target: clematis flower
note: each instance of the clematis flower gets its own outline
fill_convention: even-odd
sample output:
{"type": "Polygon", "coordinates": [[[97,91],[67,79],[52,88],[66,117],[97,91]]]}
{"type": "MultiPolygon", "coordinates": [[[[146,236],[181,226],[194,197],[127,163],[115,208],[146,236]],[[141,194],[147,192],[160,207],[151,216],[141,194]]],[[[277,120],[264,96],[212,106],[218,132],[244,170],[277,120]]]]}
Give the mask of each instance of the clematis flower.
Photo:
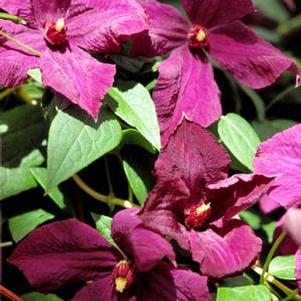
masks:
{"type": "Polygon", "coordinates": [[[206,278],[188,270],[180,268],[176,268],[172,265],[161,260],[164,256],[174,262],[175,256],[169,243],[162,237],[143,227],[140,220],[135,216],[136,210],[123,210],[114,216],[111,234],[119,249],[115,248],[94,229],[89,226],[74,219],[52,223],[35,230],[23,241],[16,248],[9,261],[21,269],[33,287],[43,292],[49,292],[57,289],[66,284],[87,281],[86,285],[74,296],[73,301],[117,300],[146,301],[160,300],[169,301],[210,301],[206,278]]]}
{"type": "Polygon", "coordinates": [[[163,235],[176,240],[182,248],[192,253],[193,259],[199,263],[201,272],[205,275],[214,278],[220,278],[241,272],[252,264],[258,256],[261,249],[261,240],[255,236],[250,227],[240,220],[232,218],[240,212],[254,204],[259,197],[268,189],[272,179],[258,174],[240,174],[227,178],[230,161],[226,152],[213,136],[199,125],[184,119],[161,153],[156,163],[154,172],[157,184],[138,215],[147,227],[163,235]]]}
{"type": "Polygon", "coordinates": [[[251,0],[224,1],[220,0],[181,0],[188,18],[187,22],[176,9],[153,0],[140,0],[150,20],[150,33],[142,39],[138,38],[134,44],[133,55],[149,56],[160,55],[172,50],[169,58],[162,62],[159,68],[159,76],[157,84],[154,89],[153,96],[160,122],[163,145],[167,142],[168,138],[177,127],[184,115],[190,120],[207,127],[221,116],[220,92],[214,78],[213,69],[210,61],[214,60],[243,84],[256,89],[265,87],[272,84],[284,71],[289,70],[297,73],[297,68],[295,64],[274,47],[260,38],[248,27],[240,21],[246,15],[253,12],[254,8],[251,0]]]}
{"type": "Polygon", "coordinates": [[[266,197],[261,200],[260,202],[262,210],[267,213],[272,211],[277,208],[282,207],[288,209],[292,207],[297,207],[301,205],[301,179],[300,175],[301,161],[301,125],[297,125],[274,136],[260,145],[254,161],[254,170],[257,172],[267,176],[277,176],[275,181],[269,190],[266,197]]]}
{"type": "Polygon", "coordinates": [[[93,118],[97,119],[100,106],[100,101],[104,96],[108,88],[112,86],[116,69],[114,65],[102,63],[93,58],[87,51],[103,54],[108,54],[119,51],[121,42],[147,29],[146,17],[140,5],[134,0],[57,0],[53,1],[45,0],[12,1],[8,0],[0,0],[0,9],[12,14],[18,15],[26,21],[26,26],[14,24],[8,21],[0,21],[0,28],[2,32],[0,40],[0,63],[3,70],[0,75],[0,86],[13,87],[20,85],[26,78],[28,69],[40,68],[42,73],[43,85],[49,87],[62,94],[72,102],[88,112],[93,118]],[[3,38],[3,33],[14,40],[3,38]]]}

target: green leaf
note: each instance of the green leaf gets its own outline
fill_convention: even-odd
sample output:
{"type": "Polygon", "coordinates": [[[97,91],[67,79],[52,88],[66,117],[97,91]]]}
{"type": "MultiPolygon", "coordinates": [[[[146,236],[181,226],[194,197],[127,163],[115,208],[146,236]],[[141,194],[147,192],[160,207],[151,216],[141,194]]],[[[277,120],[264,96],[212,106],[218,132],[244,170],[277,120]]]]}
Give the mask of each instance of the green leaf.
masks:
{"type": "Polygon", "coordinates": [[[19,215],[8,219],[8,221],[9,229],[14,241],[17,242],[24,238],[24,237],[38,226],[49,220],[53,219],[55,216],[46,211],[42,209],[39,209],[31,211],[19,215]]]}
{"type": "Polygon", "coordinates": [[[156,113],[155,107],[148,90],[139,83],[129,82],[124,82],[120,81],[118,87],[114,87],[109,90],[109,95],[106,99],[107,103],[117,116],[124,120],[129,125],[136,128],[156,149],[160,150],[160,131],[156,113]]]}
{"type": "Polygon", "coordinates": [[[252,228],[256,230],[260,229],[261,225],[261,219],[259,215],[254,213],[250,211],[244,211],[239,214],[239,215],[242,219],[248,223],[252,228]]]}
{"type": "Polygon", "coordinates": [[[265,286],[261,285],[248,285],[250,286],[245,286],[230,288],[222,287],[218,288],[216,301],[247,301],[245,300],[252,301],[270,301],[272,300],[270,292],[265,286]]]}
{"type": "Polygon", "coordinates": [[[269,266],[268,272],[272,275],[280,279],[287,280],[296,280],[295,270],[296,268],[296,260],[295,256],[279,256],[274,258],[271,262],[269,266]]]}
{"type": "MultiPolygon", "coordinates": [[[[72,215],[73,214],[73,210],[71,205],[62,192],[56,187],[49,192],[49,196],[55,203],[60,209],[64,210],[70,214],[72,215]]],[[[31,168],[31,172],[37,181],[41,186],[44,190],[46,188],[47,176],[47,172],[46,168],[38,167],[34,168],[31,168]]]]}
{"type": "Polygon", "coordinates": [[[285,21],[289,18],[289,14],[288,12],[279,0],[255,0],[256,7],[266,16],[276,21],[281,22],[285,21]]]}
{"type": "Polygon", "coordinates": [[[123,159],[123,167],[128,181],[130,186],[140,205],[142,205],[146,199],[149,193],[150,187],[150,181],[149,181],[146,173],[142,167],[137,162],[130,158],[125,158],[127,159],[123,159]]]}
{"type": "Polygon", "coordinates": [[[96,228],[102,236],[103,236],[113,245],[115,245],[115,243],[111,236],[111,230],[112,218],[104,215],[102,215],[97,219],[96,224],[96,228]]]}
{"type": "Polygon", "coordinates": [[[48,178],[46,187],[46,191],[48,192],[62,182],[69,178],[82,169],[112,150],[119,145],[121,138],[121,129],[120,125],[114,116],[102,107],[98,122],[94,125],[88,118],[82,121],[73,117],[62,111],[58,112],[51,125],[49,133],[49,138],[47,151],[48,155],[47,166],[47,170],[48,178]]]}
{"type": "Polygon", "coordinates": [[[32,188],[36,187],[37,183],[32,175],[30,171],[31,168],[41,165],[44,161],[44,157],[42,155],[39,150],[35,150],[23,158],[18,167],[14,168],[8,168],[0,166],[0,201],[8,197],[15,195],[32,188]]]}
{"type": "Polygon", "coordinates": [[[262,229],[266,235],[268,240],[268,243],[271,244],[273,242],[274,238],[274,234],[277,224],[277,222],[273,221],[263,225],[262,228],[262,229]]]}
{"type": "Polygon", "coordinates": [[[22,299],[25,301],[64,301],[64,300],[53,294],[44,294],[37,292],[33,292],[29,293],[22,295],[22,299]]]}
{"type": "Polygon", "coordinates": [[[147,141],[137,130],[133,129],[126,129],[122,131],[122,136],[121,147],[124,145],[130,144],[133,145],[137,145],[143,148],[149,152],[153,154],[155,154],[157,151],[150,142],[147,141]]]}
{"type": "Polygon", "coordinates": [[[41,72],[39,68],[34,68],[36,69],[32,69],[27,72],[27,74],[31,77],[37,82],[42,85],[42,76],[41,72]]]}
{"type": "Polygon", "coordinates": [[[252,164],[257,148],[260,143],[260,141],[256,133],[250,124],[244,119],[238,115],[233,113],[232,113],[222,116],[218,124],[218,133],[222,141],[225,145],[238,161],[250,170],[252,170],[252,164]]]}

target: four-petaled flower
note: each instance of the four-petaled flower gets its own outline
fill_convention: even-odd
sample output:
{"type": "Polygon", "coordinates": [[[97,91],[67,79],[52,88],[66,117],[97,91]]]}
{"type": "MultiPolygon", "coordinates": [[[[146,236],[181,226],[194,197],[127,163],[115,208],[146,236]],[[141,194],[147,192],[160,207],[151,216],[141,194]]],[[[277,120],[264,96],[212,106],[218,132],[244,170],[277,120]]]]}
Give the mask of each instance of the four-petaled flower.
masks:
{"type": "Polygon", "coordinates": [[[242,221],[232,218],[237,214],[255,203],[260,196],[268,189],[273,179],[259,174],[237,174],[227,179],[227,174],[230,163],[228,156],[223,148],[214,138],[211,134],[198,125],[184,119],[176,131],[170,138],[169,142],[160,154],[155,167],[156,186],[150,193],[149,197],[138,215],[147,227],[165,236],[176,240],[183,249],[191,251],[193,259],[200,263],[200,270],[204,275],[214,278],[219,278],[238,273],[249,267],[257,258],[261,249],[261,240],[254,235],[250,227],[242,221]]]}
{"type": "Polygon", "coordinates": [[[17,266],[22,270],[32,286],[41,291],[46,292],[55,290],[66,284],[87,281],[86,285],[73,297],[72,301],[93,301],[98,300],[111,301],[135,301],[151,301],[155,300],[174,301],[211,301],[207,286],[207,278],[183,268],[175,268],[172,263],[175,259],[175,255],[170,244],[161,236],[143,227],[139,218],[137,218],[135,209],[121,211],[114,216],[111,234],[118,248],[114,247],[95,230],[89,226],[74,219],[56,222],[42,227],[34,231],[23,241],[16,248],[9,261],[17,266]],[[163,258],[171,260],[163,262],[163,258]]]}
{"type": "Polygon", "coordinates": [[[19,86],[26,78],[28,69],[41,68],[43,85],[50,87],[63,95],[89,113],[93,118],[97,119],[102,100],[107,90],[113,84],[116,66],[99,62],[84,50],[91,52],[96,52],[104,55],[119,51],[122,42],[147,29],[146,17],[140,5],[134,0],[36,0],[20,1],[0,0],[0,9],[22,17],[26,22],[26,26],[14,24],[8,21],[0,21],[0,27],[1,31],[12,36],[15,40],[33,48],[35,52],[29,51],[13,42],[0,37],[0,66],[5,72],[0,72],[0,84],[7,87],[19,86]]]}
{"type": "Polygon", "coordinates": [[[160,55],[172,50],[171,54],[168,59],[162,62],[159,68],[159,78],[154,90],[153,96],[160,122],[163,144],[167,142],[169,137],[177,127],[185,115],[188,119],[206,127],[218,119],[221,115],[220,92],[214,80],[213,70],[210,60],[214,60],[233,75],[238,81],[252,88],[262,88],[272,84],[284,71],[289,70],[298,73],[297,68],[293,61],[289,59],[270,44],[261,39],[248,27],[239,20],[248,14],[254,12],[252,0],[237,0],[233,1],[215,0],[181,0],[189,21],[183,18],[176,9],[170,6],[161,4],[154,0],[140,0],[150,20],[150,34],[136,40],[134,44],[133,55],[149,56],[160,55]]]}

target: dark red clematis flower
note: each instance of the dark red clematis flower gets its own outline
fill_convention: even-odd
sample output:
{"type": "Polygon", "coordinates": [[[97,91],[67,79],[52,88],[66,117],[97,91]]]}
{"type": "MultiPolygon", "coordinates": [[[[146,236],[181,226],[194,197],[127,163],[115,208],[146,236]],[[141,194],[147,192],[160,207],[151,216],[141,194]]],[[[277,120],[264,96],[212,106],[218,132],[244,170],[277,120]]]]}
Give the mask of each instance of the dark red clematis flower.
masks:
{"type": "Polygon", "coordinates": [[[226,152],[211,134],[198,125],[185,119],[171,137],[169,142],[160,154],[155,167],[156,186],[138,215],[143,221],[145,225],[165,236],[175,239],[182,248],[191,251],[193,259],[200,263],[201,272],[205,275],[215,278],[220,278],[240,272],[250,266],[258,256],[261,249],[261,240],[254,235],[250,227],[240,220],[232,218],[240,212],[254,204],[257,200],[269,187],[273,179],[257,174],[240,174],[227,178],[230,161],[226,152]]]}
{"type": "Polygon", "coordinates": [[[74,297],[71,301],[93,301],[97,300],[114,301],[151,301],[155,300],[164,301],[211,301],[207,286],[207,278],[185,269],[176,268],[170,263],[163,263],[161,258],[166,257],[171,261],[175,260],[175,255],[169,243],[161,236],[143,227],[140,220],[136,216],[136,209],[124,210],[114,216],[111,235],[118,246],[118,249],[113,246],[94,229],[89,226],[74,219],[52,223],[35,230],[16,248],[9,261],[21,269],[33,287],[43,292],[49,292],[57,289],[66,284],[84,281],[88,282],[74,297]]]}
{"type": "Polygon", "coordinates": [[[241,22],[241,18],[254,11],[252,0],[232,0],[226,2],[222,0],[181,0],[189,21],[182,17],[176,9],[153,0],[140,0],[150,20],[150,34],[141,39],[137,39],[134,44],[133,55],[149,56],[160,55],[172,50],[171,54],[168,59],[162,62],[159,68],[159,78],[153,94],[161,126],[163,145],[167,142],[169,137],[177,127],[184,115],[190,120],[206,127],[218,119],[221,115],[220,92],[215,81],[211,61],[213,60],[230,73],[241,83],[256,89],[265,87],[272,84],[284,71],[290,70],[297,73],[297,68],[293,61],[288,58],[270,44],[261,39],[248,27],[241,22]]]}

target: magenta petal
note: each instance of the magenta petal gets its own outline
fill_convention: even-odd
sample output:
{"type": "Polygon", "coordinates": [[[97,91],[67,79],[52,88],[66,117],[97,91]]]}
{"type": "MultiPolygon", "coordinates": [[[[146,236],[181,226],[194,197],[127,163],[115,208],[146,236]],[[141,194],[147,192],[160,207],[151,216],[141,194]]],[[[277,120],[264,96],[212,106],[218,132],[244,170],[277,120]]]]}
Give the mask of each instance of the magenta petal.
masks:
{"type": "Polygon", "coordinates": [[[187,205],[186,200],[189,200],[190,193],[182,179],[178,179],[159,183],[153,189],[143,207],[139,213],[139,216],[143,221],[146,226],[163,235],[175,239],[183,249],[189,250],[189,245],[187,231],[186,229],[179,221],[183,214],[184,210],[183,206],[187,205]],[[181,215],[177,215],[178,210],[180,211],[181,215]]]}
{"type": "Polygon", "coordinates": [[[227,25],[216,28],[208,35],[209,43],[209,54],[239,81],[244,84],[252,88],[259,89],[270,85],[275,82],[278,77],[284,72],[288,70],[297,72],[297,68],[293,61],[288,58],[270,44],[260,38],[250,29],[241,22],[237,21],[227,25]]]}
{"type": "Polygon", "coordinates": [[[137,211],[136,209],[122,210],[114,216],[112,226],[112,232],[111,230],[112,237],[118,246],[131,261],[133,261],[136,267],[140,271],[149,271],[162,260],[164,256],[173,261],[175,260],[175,255],[171,246],[168,241],[161,236],[145,228],[142,224],[141,220],[136,216],[137,211]]]}
{"type": "Polygon", "coordinates": [[[99,62],[83,50],[75,49],[72,52],[67,49],[64,53],[54,52],[50,52],[46,55],[42,56],[41,61],[42,77],[44,86],[48,86],[67,97],[72,102],[86,111],[95,119],[97,119],[102,100],[106,93],[107,89],[111,87],[113,84],[115,72],[115,66],[108,64],[104,64],[99,62]]]}
{"type": "Polygon", "coordinates": [[[259,198],[267,192],[273,182],[274,178],[256,174],[236,174],[236,175],[211,185],[207,186],[208,192],[207,197],[211,202],[214,216],[212,216],[212,220],[216,220],[222,217],[227,219],[231,218],[240,212],[254,205],[259,199],[259,198]]]}
{"type": "Polygon", "coordinates": [[[240,19],[246,15],[254,11],[252,0],[234,0],[228,1],[226,5],[224,0],[182,0],[183,5],[187,14],[189,18],[192,23],[202,25],[208,28],[229,23],[229,22],[240,19]]]}
{"type": "Polygon", "coordinates": [[[256,172],[263,174],[267,176],[278,175],[276,180],[269,192],[269,197],[282,206],[288,208],[297,206],[301,204],[301,179],[300,175],[301,161],[301,126],[297,125],[276,135],[260,145],[254,161],[254,168],[256,172]],[[277,164],[271,164],[271,162],[277,162],[277,164]]]}
{"type": "Polygon", "coordinates": [[[73,44],[91,51],[95,51],[107,54],[119,51],[122,42],[131,38],[131,36],[146,31],[148,28],[147,18],[141,6],[134,0],[77,0],[72,3],[69,11],[67,17],[68,32],[70,32],[70,42],[73,44]]]}
{"type": "Polygon", "coordinates": [[[234,275],[243,271],[253,264],[260,254],[262,244],[260,239],[253,233],[251,228],[240,220],[233,220],[225,222],[217,228],[208,230],[203,232],[190,231],[190,242],[193,259],[199,263],[201,272],[205,275],[217,279],[222,278],[230,275],[234,275]]]}
{"type": "MultiPolygon", "coordinates": [[[[5,72],[0,72],[0,85],[7,87],[15,87],[23,83],[26,79],[28,70],[39,67],[40,62],[38,57],[27,51],[17,46],[13,43],[5,40],[0,39],[0,63],[2,70],[5,70],[5,72]]],[[[40,52],[45,49],[45,44],[42,35],[39,31],[16,25],[11,22],[7,21],[0,21],[0,28],[5,31],[11,34],[18,40],[28,45],[30,45],[36,50],[40,52]]]]}
{"type": "Polygon", "coordinates": [[[262,196],[259,201],[260,210],[265,214],[268,214],[275,210],[276,210],[282,207],[278,202],[273,199],[268,195],[267,194],[263,196],[262,196]]]}
{"type": "Polygon", "coordinates": [[[110,273],[117,261],[118,254],[104,238],[94,229],[89,226],[74,219],[52,223],[42,227],[34,231],[24,240],[19,244],[9,259],[9,261],[21,269],[33,287],[45,292],[49,292],[69,283],[85,280],[85,281],[98,279],[110,273]]]}
{"type": "Polygon", "coordinates": [[[155,300],[160,301],[210,301],[212,300],[207,287],[207,278],[188,270],[180,269],[172,269],[165,265],[161,265],[161,266],[148,273],[145,277],[146,285],[138,290],[140,291],[138,301],[153,301],[155,300]]]}
{"type": "Polygon", "coordinates": [[[168,59],[161,63],[159,69],[159,78],[154,90],[153,96],[160,124],[163,146],[167,142],[169,137],[181,122],[185,115],[187,119],[206,127],[207,127],[219,118],[221,114],[220,92],[215,82],[212,67],[207,58],[192,54],[190,50],[186,45],[173,51],[168,59]]]}
{"type": "Polygon", "coordinates": [[[26,20],[31,17],[31,12],[30,5],[29,1],[19,0],[0,0],[0,9],[1,9],[13,15],[16,15],[26,20]]]}
{"type": "Polygon", "coordinates": [[[182,45],[187,41],[188,25],[177,9],[170,5],[166,5],[154,0],[148,0],[141,3],[147,15],[150,25],[149,33],[143,36],[139,36],[134,40],[132,52],[132,56],[143,56],[150,57],[158,55],[162,55],[182,45]]]}
{"type": "Polygon", "coordinates": [[[111,301],[115,301],[119,300],[118,297],[113,288],[113,281],[110,275],[109,275],[90,284],[88,284],[83,288],[73,297],[71,301],[94,301],[98,300],[111,301]]]}
{"type": "Polygon", "coordinates": [[[288,210],[284,217],[283,226],[283,227],[295,242],[300,246],[301,246],[301,209],[295,208],[293,208],[288,210]]]}
{"type": "Polygon", "coordinates": [[[169,142],[160,154],[155,167],[155,175],[158,181],[162,182],[173,179],[182,179],[189,189],[192,198],[197,197],[199,201],[205,195],[204,187],[215,182],[226,178],[230,164],[230,160],[225,150],[217,141],[212,134],[207,131],[197,124],[189,121],[184,118],[181,124],[170,138],[169,142]]]}

